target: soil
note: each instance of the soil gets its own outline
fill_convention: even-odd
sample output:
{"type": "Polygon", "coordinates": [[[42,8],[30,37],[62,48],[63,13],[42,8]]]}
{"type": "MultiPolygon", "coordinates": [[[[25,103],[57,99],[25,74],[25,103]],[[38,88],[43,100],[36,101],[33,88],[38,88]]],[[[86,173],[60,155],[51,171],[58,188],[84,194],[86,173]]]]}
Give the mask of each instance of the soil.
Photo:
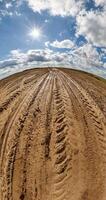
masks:
{"type": "Polygon", "coordinates": [[[11,76],[0,81],[0,200],[106,200],[106,81],[100,78],[84,72],[62,68],[38,68],[36,69],[28,70],[11,76]]]}

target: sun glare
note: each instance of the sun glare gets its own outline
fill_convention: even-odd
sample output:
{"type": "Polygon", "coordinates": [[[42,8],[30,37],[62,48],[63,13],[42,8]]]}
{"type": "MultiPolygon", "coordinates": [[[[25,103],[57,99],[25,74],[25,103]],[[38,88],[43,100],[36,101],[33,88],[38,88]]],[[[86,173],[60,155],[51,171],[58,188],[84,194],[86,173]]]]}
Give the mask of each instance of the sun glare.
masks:
{"type": "Polygon", "coordinates": [[[39,39],[41,36],[41,30],[37,28],[35,28],[35,27],[31,29],[29,34],[32,39],[39,39]]]}

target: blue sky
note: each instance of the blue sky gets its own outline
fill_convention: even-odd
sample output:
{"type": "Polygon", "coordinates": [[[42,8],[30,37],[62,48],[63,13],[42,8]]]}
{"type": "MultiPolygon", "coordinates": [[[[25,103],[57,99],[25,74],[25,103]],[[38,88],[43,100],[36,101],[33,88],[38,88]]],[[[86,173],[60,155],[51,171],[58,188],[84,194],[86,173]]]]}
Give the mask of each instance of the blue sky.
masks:
{"type": "Polygon", "coordinates": [[[0,78],[2,78],[16,72],[29,68],[41,66],[61,66],[84,70],[97,74],[106,78],[106,11],[106,0],[38,0],[0,0],[0,78]]]}

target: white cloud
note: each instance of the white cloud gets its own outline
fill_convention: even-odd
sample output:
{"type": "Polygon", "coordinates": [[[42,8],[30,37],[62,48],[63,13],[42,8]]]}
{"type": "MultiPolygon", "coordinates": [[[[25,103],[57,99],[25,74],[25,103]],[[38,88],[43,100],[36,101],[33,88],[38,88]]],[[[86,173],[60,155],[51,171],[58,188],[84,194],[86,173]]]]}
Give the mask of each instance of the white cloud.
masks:
{"type": "Polygon", "coordinates": [[[76,36],[81,35],[86,36],[84,37],[88,40],[87,41],[97,46],[106,46],[106,14],[105,10],[104,12],[88,11],[90,12],[82,11],[77,17],[77,31],[76,36]]]}
{"type": "MultiPolygon", "coordinates": [[[[23,0],[19,0],[18,1],[16,0],[17,1],[11,0],[13,1],[6,1],[4,5],[5,6],[0,7],[0,20],[4,19],[2,18],[6,16],[11,17],[17,16],[17,17],[21,16],[21,14],[17,8],[18,6],[18,4],[21,5],[23,0]],[[19,4],[20,1],[21,1],[21,4],[19,4]]],[[[2,0],[1,2],[3,2],[2,0]]]]}
{"type": "Polygon", "coordinates": [[[26,52],[25,53],[18,49],[11,51],[9,57],[8,55],[8,59],[7,59],[0,61],[0,68],[5,68],[10,66],[21,65],[19,64],[24,65],[31,64],[35,63],[35,64],[39,63],[54,62],[60,62],[64,60],[64,53],[54,52],[52,50],[48,49],[29,50],[26,52]]]}
{"type": "Polygon", "coordinates": [[[10,58],[5,60],[0,61],[0,68],[5,68],[9,66],[12,68],[13,67],[18,64],[17,59],[10,58]]]}
{"type": "Polygon", "coordinates": [[[80,47],[75,49],[74,52],[75,52],[83,56],[87,55],[85,56],[89,59],[93,59],[95,61],[99,60],[99,53],[98,53],[96,48],[91,45],[92,44],[86,43],[88,44],[84,44],[84,45],[80,47]]]}
{"type": "Polygon", "coordinates": [[[63,52],[55,52],[47,48],[45,49],[41,49],[35,50],[37,49],[29,50],[26,52],[22,52],[22,51],[18,49],[14,50],[11,51],[7,58],[8,59],[2,60],[0,62],[0,76],[2,77],[7,76],[13,73],[24,70],[24,69],[36,67],[41,66],[61,66],[68,67],[85,70],[88,71],[95,71],[95,73],[103,72],[105,72],[104,71],[106,67],[100,60],[99,54],[98,53],[94,47],[93,48],[91,44],[86,44],[79,48],[75,47],[74,50],[70,50],[63,52]]]}
{"type": "Polygon", "coordinates": [[[11,16],[9,17],[13,16],[13,12],[5,10],[1,10],[0,12],[1,18],[7,16],[11,16]]]}
{"type": "Polygon", "coordinates": [[[86,43],[88,44],[85,44],[82,46],[78,48],[77,48],[73,51],[75,55],[77,55],[82,61],[83,59],[83,61],[86,65],[87,66],[92,66],[90,67],[96,66],[94,67],[100,68],[104,65],[103,64],[101,61],[101,54],[99,54],[96,48],[91,45],[92,44],[86,43]]]}
{"type": "Polygon", "coordinates": [[[51,46],[57,48],[64,48],[69,49],[74,47],[74,44],[71,40],[67,39],[66,40],[60,41],[56,40],[51,43],[49,41],[44,44],[48,47],[49,46],[51,46]]]}
{"type": "Polygon", "coordinates": [[[38,12],[40,13],[42,11],[47,10],[49,11],[51,15],[55,15],[68,16],[70,15],[75,16],[80,10],[83,6],[83,4],[84,0],[79,0],[81,1],[75,0],[25,0],[27,1],[29,6],[34,12],[38,12]]]}
{"type": "Polygon", "coordinates": [[[94,0],[97,7],[98,6],[106,6],[106,0],[94,0]]]}
{"type": "Polygon", "coordinates": [[[8,2],[10,3],[6,3],[5,6],[8,10],[11,6],[12,8],[12,3],[8,2]]]}
{"type": "Polygon", "coordinates": [[[53,65],[51,66],[60,65],[58,64],[62,65],[64,62],[64,65],[68,63],[66,63],[67,59],[67,54],[65,53],[53,52],[53,51],[49,49],[40,50],[29,50],[26,52],[25,53],[21,51],[19,49],[17,50],[12,50],[10,53],[10,54],[7,59],[3,60],[0,61],[0,78],[2,78],[11,74],[21,71],[25,69],[41,66],[48,66],[53,65]]]}

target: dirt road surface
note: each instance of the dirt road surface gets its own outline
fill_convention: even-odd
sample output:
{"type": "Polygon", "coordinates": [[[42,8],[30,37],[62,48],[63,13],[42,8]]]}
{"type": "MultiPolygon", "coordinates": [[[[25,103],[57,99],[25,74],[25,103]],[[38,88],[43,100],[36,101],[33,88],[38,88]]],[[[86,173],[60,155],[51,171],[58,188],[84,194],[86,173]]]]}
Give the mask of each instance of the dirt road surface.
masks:
{"type": "Polygon", "coordinates": [[[25,71],[11,76],[0,81],[0,200],[106,200],[106,81],[92,75],[78,71],[66,69],[46,68],[44,69],[34,69],[25,71]]]}

